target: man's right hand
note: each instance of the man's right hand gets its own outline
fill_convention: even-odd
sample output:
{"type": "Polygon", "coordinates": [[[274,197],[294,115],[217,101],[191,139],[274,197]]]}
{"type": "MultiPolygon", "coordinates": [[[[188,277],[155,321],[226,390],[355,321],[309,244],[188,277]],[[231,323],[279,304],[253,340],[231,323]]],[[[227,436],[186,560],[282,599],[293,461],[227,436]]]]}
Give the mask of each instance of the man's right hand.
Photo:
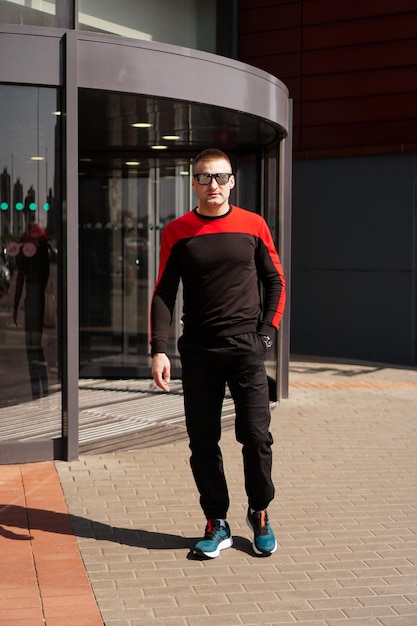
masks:
{"type": "Polygon", "coordinates": [[[158,387],[167,392],[171,391],[169,386],[171,371],[170,362],[168,356],[164,353],[158,353],[153,356],[152,361],[152,375],[155,382],[158,387]]]}

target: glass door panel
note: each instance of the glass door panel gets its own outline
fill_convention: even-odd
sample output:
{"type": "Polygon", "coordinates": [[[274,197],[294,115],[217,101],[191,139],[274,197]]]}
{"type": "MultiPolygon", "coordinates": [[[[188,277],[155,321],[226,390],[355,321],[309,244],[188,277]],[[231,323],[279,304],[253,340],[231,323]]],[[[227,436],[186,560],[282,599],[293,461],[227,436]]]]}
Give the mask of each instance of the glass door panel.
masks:
{"type": "MultiPolygon", "coordinates": [[[[101,157],[99,162],[86,158],[80,159],[80,373],[82,377],[150,377],[149,338],[149,308],[158,269],[159,251],[161,232],[167,223],[189,209],[190,197],[189,161],[185,159],[148,159],[128,160],[101,157]]],[[[178,303],[173,323],[169,349],[172,356],[176,356],[176,341],[180,328],[180,312],[178,303]]]]}
{"type": "Polygon", "coordinates": [[[60,285],[59,265],[61,212],[60,207],[60,160],[59,156],[60,118],[57,93],[56,89],[2,85],[0,89],[0,161],[1,173],[0,224],[0,455],[2,442],[59,438],[62,434],[58,304],[60,285]]]}

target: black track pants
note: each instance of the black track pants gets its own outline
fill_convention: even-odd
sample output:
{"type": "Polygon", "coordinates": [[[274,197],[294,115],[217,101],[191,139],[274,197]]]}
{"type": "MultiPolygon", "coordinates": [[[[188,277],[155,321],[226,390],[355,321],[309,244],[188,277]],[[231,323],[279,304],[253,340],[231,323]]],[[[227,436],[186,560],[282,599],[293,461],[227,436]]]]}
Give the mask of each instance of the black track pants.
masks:
{"type": "Polygon", "coordinates": [[[202,343],[183,335],[178,342],[181,357],[185,412],[191,452],[190,464],[200,496],[200,502],[207,519],[214,518],[226,518],[229,505],[229,497],[219,442],[221,437],[221,411],[227,383],[235,404],[236,413],[235,430],[237,439],[242,445],[246,490],[249,506],[256,510],[265,509],[274,496],[274,487],[271,476],[272,462],[272,436],[269,431],[270,417],[268,384],[264,365],[265,347],[257,333],[247,333],[236,336],[216,339],[202,343]]]}

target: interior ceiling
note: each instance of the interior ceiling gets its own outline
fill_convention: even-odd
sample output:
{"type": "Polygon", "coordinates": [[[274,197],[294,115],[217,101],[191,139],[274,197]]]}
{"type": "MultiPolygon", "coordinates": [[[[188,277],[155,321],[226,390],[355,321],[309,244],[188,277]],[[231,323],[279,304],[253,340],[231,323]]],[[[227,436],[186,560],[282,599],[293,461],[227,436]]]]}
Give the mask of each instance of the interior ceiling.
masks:
{"type": "Polygon", "coordinates": [[[124,94],[81,89],[79,99],[79,147],[81,156],[90,157],[105,152],[124,158],[149,151],[152,157],[156,157],[152,145],[168,145],[169,154],[195,152],[208,147],[219,147],[225,150],[251,149],[269,144],[279,137],[279,129],[256,118],[226,109],[221,109],[206,105],[153,98],[134,94],[124,94]],[[149,128],[133,128],[132,123],[147,122],[153,125],[149,128]],[[177,136],[180,139],[163,139],[164,135],[177,136]]]}

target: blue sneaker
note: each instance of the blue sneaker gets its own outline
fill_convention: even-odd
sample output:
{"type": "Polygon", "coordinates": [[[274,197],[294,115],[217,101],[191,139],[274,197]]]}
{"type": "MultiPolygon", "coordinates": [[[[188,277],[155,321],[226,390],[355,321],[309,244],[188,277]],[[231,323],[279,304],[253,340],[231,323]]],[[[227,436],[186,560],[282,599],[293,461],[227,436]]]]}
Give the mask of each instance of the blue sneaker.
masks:
{"type": "Polygon", "coordinates": [[[254,537],[252,545],[253,550],[257,555],[268,556],[275,552],[278,546],[273,532],[271,528],[266,510],[258,511],[251,513],[249,508],[246,520],[249,527],[254,532],[254,537]]]}
{"type": "Polygon", "coordinates": [[[204,538],[197,542],[194,548],[193,553],[198,556],[203,557],[214,558],[219,556],[221,550],[231,547],[233,544],[229,525],[226,521],[222,526],[219,519],[212,519],[207,521],[204,538]]]}

